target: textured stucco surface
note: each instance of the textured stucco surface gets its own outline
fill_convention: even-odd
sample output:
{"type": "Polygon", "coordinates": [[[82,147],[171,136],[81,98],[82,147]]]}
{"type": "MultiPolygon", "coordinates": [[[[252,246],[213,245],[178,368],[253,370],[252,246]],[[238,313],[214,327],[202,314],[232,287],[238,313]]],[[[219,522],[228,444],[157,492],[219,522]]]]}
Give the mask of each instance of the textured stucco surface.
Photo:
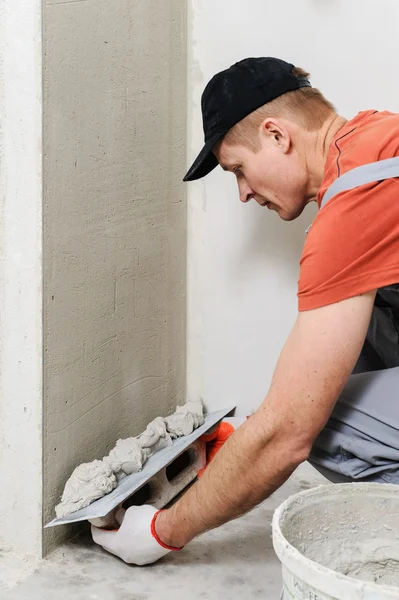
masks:
{"type": "MultiPolygon", "coordinates": [[[[45,323],[44,522],[53,517],[53,509],[73,468],[82,462],[103,457],[119,438],[139,433],[156,415],[167,415],[185,396],[185,289],[186,221],[184,187],[181,181],[185,165],[186,25],[185,4],[177,0],[119,0],[115,3],[108,0],[46,0],[44,15],[44,135],[45,147],[44,170],[44,303],[45,323]]],[[[45,532],[45,554],[72,532],[64,527],[45,532]]]]}

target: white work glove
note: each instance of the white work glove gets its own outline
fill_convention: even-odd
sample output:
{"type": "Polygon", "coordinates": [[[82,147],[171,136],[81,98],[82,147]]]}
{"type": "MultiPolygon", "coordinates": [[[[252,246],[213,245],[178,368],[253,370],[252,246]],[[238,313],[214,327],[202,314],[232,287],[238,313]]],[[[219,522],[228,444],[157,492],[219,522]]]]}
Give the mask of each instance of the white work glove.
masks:
{"type": "Polygon", "coordinates": [[[160,511],[149,505],[133,506],[126,510],[120,509],[117,511],[115,517],[120,526],[118,530],[111,531],[98,528],[92,525],[91,529],[94,542],[98,544],[111,553],[121,558],[124,562],[141,566],[155,562],[167,554],[171,551],[177,551],[182,548],[173,548],[166,545],[161,542],[158,537],[155,530],[155,521],[160,511]]]}

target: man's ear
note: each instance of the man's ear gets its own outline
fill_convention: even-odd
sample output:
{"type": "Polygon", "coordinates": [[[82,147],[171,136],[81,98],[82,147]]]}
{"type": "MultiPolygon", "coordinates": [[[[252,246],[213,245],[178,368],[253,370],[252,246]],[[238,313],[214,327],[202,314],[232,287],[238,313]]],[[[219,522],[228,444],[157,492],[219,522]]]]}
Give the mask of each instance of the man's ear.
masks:
{"type": "Polygon", "coordinates": [[[289,151],[291,144],[291,139],[290,134],[287,128],[277,119],[267,118],[262,122],[261,127],[261,136],[263,136],[270,142],[278,147],[283,153],[287,153],[289,151]]]}

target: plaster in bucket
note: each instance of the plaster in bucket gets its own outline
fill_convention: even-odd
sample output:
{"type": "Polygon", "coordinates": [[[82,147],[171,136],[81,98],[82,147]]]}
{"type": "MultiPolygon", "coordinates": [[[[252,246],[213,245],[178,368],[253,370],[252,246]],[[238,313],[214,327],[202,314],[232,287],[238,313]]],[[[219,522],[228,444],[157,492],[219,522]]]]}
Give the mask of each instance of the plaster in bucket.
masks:
{"type": "Polygon", "coordinates": [[[399,600],[399,487],[394,485],[371,483],[354,483],[321,486],[295,495],[286,500],[275,512],[273,520],[273,542],[275,550],[282,564],[283,584],[282,600],[399,600]]]}

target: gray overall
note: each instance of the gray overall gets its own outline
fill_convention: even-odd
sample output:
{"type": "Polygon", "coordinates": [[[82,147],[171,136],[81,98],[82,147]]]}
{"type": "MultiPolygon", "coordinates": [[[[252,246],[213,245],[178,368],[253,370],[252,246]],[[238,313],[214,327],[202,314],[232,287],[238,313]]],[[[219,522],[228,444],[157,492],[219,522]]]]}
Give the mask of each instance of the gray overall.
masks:
{"type": "MultiPolygon", "coordinates": [[[[354,370],[336,404],[330,419],[315,442],[309,460],[312,465],[331,481],[335,482],[358,481],[369,481],[399,484],[399,283],[393,283],[378,290],[367,335],[361,354],[354,370]]],[[[323,197],[321,208],[336,194],[365,184],[399,176],[399,156],[359,167],[348,172],[334,181],[323,197]]]]}

